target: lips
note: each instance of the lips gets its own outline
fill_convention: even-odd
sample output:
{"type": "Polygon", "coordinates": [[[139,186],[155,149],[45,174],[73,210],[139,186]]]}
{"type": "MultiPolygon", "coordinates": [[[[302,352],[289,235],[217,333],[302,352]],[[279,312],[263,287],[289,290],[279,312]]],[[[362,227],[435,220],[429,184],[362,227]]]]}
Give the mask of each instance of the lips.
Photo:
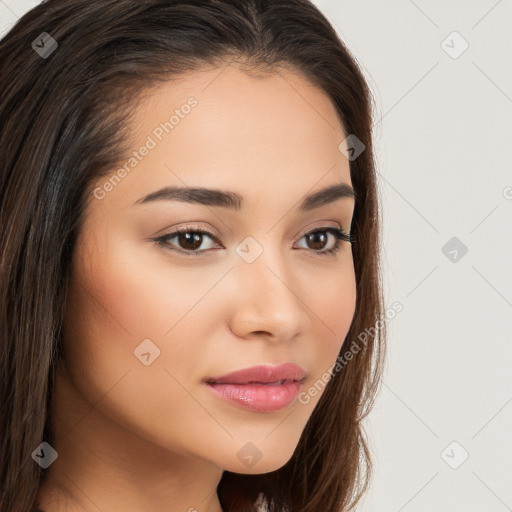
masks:
{"type": "Polygon", "coordinates": [[[287,363],[275,366],[267,365],[261,365],[241,370],[235,371],[221,376],[208,378],[204,381],[209,384],[253,384],[280,385],[289,382],[298,381],[302,381],[306,375],[303,369],[297,364],[287,363]]]}
{"type": "Polygon", "coordinates": [[[229,373],[221,376],[204,379],[207,388],[220,398],[240,407],[259,413],[271,413],[282,409],[294,403],[299,393],[306,375],[302,368],[292,363],[288,363],[276,366],[262,365],[229,373]]]}

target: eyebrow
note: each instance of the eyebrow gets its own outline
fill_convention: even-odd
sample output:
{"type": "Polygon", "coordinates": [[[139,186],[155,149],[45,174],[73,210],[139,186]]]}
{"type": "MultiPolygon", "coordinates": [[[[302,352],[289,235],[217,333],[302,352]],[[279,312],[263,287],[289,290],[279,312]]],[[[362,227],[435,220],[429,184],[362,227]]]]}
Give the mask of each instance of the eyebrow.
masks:
{"type": "MultiPolygon", "coordinates": [[[[240,210],[243,203],[243,196],[235,192],[222,190],[198,187],[166,187],[149,194],[133,203],[135,204],[144,204],[155,201],[165,200],[169,200],[213,206],[229,208],[236,210],[240,210]]],[[[331,203],[344,198],[352,198],[356,202],[356,194],[354,189],[349,185],[345,183],[338,183],[314,192],[304,197],[298,209],[299,212],[309,211],[331,203]]]]}

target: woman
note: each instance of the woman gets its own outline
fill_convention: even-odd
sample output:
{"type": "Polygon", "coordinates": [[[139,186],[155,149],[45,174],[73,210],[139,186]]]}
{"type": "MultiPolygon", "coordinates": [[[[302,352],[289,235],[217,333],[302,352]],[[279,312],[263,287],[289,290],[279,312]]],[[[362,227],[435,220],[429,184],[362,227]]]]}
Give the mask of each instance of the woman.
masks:
{"type": "Polygon", "coordinates": [[[354,507],[369,485],[372,463],[361,422],[370,409],[379,384],[384,357],[385,328],[374,329],[383,312],[379,258],[379,211],[371,138],[371,95],[357,64],[319,9],[306,0],[115,1],[48,0],[25,14],[0,42],[1,178],[0,182],[1,268],[1,511],[104,510],[234,512],[255,510],[290,511],[343,511],[354,507]]]}

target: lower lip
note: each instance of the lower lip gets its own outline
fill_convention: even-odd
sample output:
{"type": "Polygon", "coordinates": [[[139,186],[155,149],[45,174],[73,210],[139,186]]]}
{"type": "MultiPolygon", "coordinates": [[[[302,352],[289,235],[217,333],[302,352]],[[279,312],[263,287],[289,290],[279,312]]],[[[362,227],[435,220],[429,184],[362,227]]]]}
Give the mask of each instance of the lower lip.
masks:
{"type": "Polygon", "coordinates": [[[296,398],[299,393],[301,386],[301,381],[290,381],[282,384],[271,385],[259,384],[231,384],[207,383],[207,387],[220,396],[240,406],[253,411],[260,412],[272,412],[283,408],[292,403],[296,398]]]}

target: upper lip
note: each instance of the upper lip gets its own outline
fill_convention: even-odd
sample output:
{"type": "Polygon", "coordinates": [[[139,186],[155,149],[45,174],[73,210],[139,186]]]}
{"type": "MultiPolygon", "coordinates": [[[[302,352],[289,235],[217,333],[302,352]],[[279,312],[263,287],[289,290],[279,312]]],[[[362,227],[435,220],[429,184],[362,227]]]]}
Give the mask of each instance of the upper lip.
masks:
{"type": "Polygon", "coordinates": [[[300,366],[290,363],[273,366],[271,365],[260,365],[236,371],[217,377],[211,377],[204,380],[208,383],[242,384],[253,383],[271,383],[281,381],[300,381],[304,379],[306,374],[300,366]]]}

